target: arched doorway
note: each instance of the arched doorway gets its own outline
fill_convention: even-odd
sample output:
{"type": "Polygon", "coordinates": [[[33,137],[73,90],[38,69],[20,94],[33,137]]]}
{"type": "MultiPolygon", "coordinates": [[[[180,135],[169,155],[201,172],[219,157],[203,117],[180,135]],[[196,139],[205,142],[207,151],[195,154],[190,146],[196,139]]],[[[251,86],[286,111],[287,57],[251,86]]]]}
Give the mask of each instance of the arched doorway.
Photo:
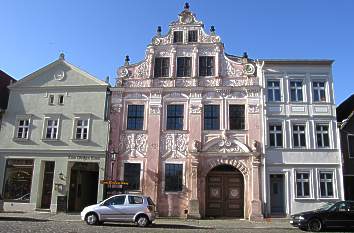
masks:
{"type": "Polygon", "coordinates": [[[244,185],[243,176],[241,172],[234,167],[230,165],[220,165],[213,168],[208,174],[206,178],[206,217],[233,217],[242,218],[244,215],[244,185]]]}

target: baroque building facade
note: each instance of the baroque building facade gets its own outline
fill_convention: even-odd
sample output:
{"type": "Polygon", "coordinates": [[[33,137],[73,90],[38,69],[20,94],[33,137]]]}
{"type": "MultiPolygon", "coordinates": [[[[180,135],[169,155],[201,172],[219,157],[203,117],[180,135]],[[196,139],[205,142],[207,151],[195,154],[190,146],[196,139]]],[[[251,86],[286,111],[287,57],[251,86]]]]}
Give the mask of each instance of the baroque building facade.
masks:
{"type": "Polygon", "coordinates": [[[80,211],[86,205],[96,203],[103,198],[103,185],[99,184],[98,179],[104,179],[105,161],[108,142],[108,124],[105,114],[107,90],[108,84],[99,80],[71,64],[64,59],[64,54],[60,54],[60,58],[9,86],[10,92],[8,107],[4,114],[0,134],[0,190],[4,199],[4,211],[30,211],[38,209],[54,212],[61,211],[80,211]]]}
{"type": "Polygon", "coordinates": [[[147,48],[145,59],[137,64],[129,64],[128,56],[124,66],[119,68],[116,87],[111,88],[110,139],[108,169],[112,179],[128,181],[128,192],[149,194],[157,205],[159,216],[189,216],[193,217],[218,216],[244,217],[251,219],[262,219],[262,202],[261,179],[263,154],[262,149],[263,128],[262,69],[263,63],[248,58],[246,53],[243,57],[226,55],[224,46],[214,28],[210,28],[210,34],[206,33],[202,22],[197,20],[187,4],[176,21],[172,22],[166,35],[161,35],[161,27],[157,29],[157,34],[147,48]]]}

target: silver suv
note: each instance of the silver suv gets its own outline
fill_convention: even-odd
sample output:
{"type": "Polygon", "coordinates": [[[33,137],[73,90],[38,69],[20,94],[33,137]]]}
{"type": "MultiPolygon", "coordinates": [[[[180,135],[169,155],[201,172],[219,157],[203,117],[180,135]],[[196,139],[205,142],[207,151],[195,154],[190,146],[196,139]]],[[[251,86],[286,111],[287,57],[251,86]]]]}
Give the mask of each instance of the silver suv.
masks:
{"type": "Polygon", "coordinates": [[[113,196],[105,200],[98,204],[92,205],[85,207],[81,213],[81,219],[85,221],[90,225],[95,225],[102,224],[105,222],[135,222],[139,226],[144,227],[152,223],[155,219],[155,205],[149,196],[145,196],[129,194],[122,194],[113,196]]]}

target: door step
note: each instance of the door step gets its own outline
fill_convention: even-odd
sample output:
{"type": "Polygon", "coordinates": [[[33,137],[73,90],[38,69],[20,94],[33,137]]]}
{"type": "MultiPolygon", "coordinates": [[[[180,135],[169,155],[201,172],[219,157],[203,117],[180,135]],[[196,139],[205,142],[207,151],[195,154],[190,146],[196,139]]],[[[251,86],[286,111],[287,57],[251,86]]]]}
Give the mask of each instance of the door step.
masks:
{"type": "Polygon", "coordinates": [[[36,208],[35,211],[40,212],[46,212],[50,213],[51,212],[50,209],[48,209],[36,208]]]}

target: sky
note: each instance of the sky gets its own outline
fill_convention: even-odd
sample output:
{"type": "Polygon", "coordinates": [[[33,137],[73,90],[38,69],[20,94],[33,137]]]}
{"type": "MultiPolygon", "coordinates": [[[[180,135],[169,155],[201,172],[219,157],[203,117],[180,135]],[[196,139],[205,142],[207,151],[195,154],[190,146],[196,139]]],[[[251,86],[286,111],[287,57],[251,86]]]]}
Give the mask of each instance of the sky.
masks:
{"type": "MultiPolygon", "coordinates": [[[[112,84],[117,76],[117,68],[123,64],[125,55],[129,55],[132,63],[138,62],[144,58],[145,50],[155,33],[157,26],[162,26],[162,34],[167,33],[169,23],[177,19],[177,15],[182,11],[185,1],[179,0],[55,0],[0,0],[0,69],[17,79],[20,79],[57,59],[60,53],[64,51],[66,60],[102,80],[109,75],[112,84]]],[[[230,54],[241,55],[246,51],[251,59],[335,59],[333,69],[336,103],[338,104],[354,93],[354,0],[216,0],[190,0],[190,9],[204,24],[207,32],[212,24],[225,46],[225,51],[230,54]]]]}

